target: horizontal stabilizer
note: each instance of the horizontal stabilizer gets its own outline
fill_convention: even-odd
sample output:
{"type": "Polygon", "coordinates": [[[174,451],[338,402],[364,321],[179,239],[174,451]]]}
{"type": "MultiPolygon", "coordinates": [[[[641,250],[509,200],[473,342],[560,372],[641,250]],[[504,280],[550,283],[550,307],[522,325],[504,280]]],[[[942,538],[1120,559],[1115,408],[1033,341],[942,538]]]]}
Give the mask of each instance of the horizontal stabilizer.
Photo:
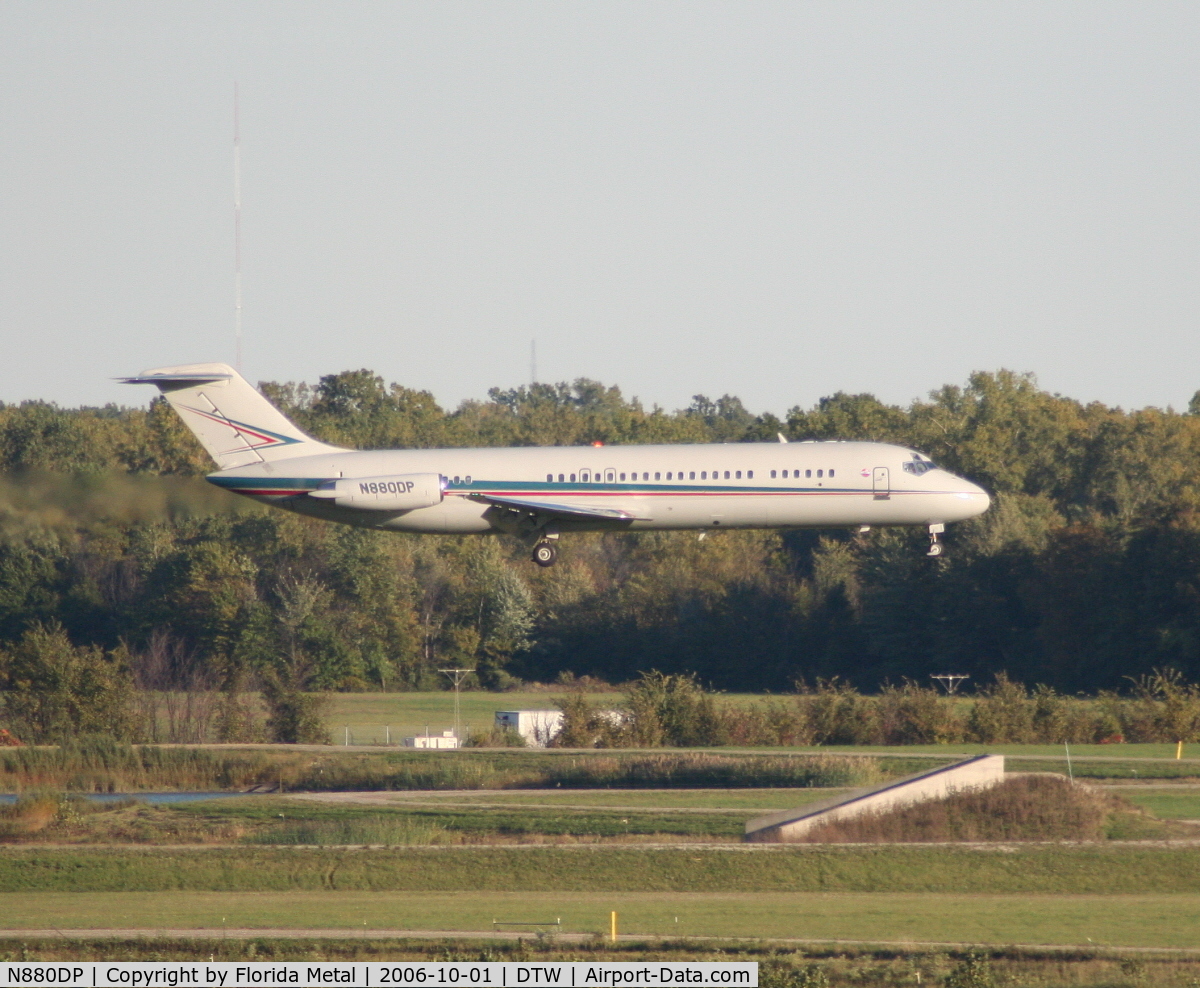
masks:
{"type": "Polygon", "coordinates": [[[341,450],[312,438],[298,428],[230,366],[218,362],[157,368],[120,380],[132,384],[153,384],[159,389],[222,470],[260,463],[341,450]]]}
{"type": "Polygon", "coordinates": [[[232,374],[215,372],[209,373],[191,373],[187,374],[154,372],[148,372],[135,377],[120,378],[121,383],[132,384],[152,384],[157,386],[164,392],[204,384],[212,384],[218,382],[231,380],[232,374]]]}

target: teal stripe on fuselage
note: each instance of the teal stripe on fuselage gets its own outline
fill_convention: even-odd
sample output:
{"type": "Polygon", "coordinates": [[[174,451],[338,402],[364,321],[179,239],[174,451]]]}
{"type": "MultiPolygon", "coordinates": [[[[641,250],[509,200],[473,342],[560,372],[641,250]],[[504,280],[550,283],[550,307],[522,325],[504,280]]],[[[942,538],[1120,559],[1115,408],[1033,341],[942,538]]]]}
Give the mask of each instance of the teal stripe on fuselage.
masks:
{"type": "MultiPolygon", "coordinates": [[[[583,495],[651,495],[670,494],[683,495],[696,494],[719,495],[787,494],[821,493],[828,494],[856,494],[873,493],[868,488],[782,487],[655,483],[625,483],[599,484],[473,480],[471,484],[451,482],[446,489],[451,494],[490,494],[583,495]]],[[[211,475],[206,478],[215,485],[232,491],[245,490],[267,491],[276,489],[282,492],[315,490],[328,480],[324,478],[234,477],[211,475]]]]}
{"type": "Polygon", "coordinates": [[[630,483],[590,484],[563,482],[525,482],[473,480],[471,485],[450,483],[446,491],[459,494],[486,494],[587,495],[616,494],[635,495],[684,494],[736,495],[821,493],[834,494],[874,493],[869,489],[860,488],[747,486],[657,483],[630,483]]]}

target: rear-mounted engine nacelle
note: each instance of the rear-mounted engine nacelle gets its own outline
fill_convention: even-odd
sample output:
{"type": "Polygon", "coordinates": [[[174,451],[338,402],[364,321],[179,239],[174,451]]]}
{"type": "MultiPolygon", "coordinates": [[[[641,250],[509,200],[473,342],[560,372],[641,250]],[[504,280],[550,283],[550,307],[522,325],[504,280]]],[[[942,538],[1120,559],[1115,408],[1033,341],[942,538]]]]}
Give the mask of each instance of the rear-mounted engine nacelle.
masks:
{"type": "Polygon", "coordinates": [[[347,479],[330,481],[309,493],[312,497],[331,500],[339,507],[375,511],[405,511],[434,506],[442,502],[447,479],[439,474],[430,473],[347,479]]]}

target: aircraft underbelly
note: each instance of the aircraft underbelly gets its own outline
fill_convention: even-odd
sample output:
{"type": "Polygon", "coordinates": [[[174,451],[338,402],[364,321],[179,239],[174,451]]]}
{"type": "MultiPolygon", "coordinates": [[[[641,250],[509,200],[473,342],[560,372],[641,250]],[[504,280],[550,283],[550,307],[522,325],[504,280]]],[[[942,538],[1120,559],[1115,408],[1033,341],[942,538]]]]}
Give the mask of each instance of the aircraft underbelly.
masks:
{"type": "Polygon", "coordinates": [[[461,497],[447,497],[441,504],[404,513],[395,517],[381,527],[398,531],[452,534],[459,533],[477,533],[491,531],[492,527],[484,516],[487,506],[461,497]]]}
{"type": "MultiPolygon", "coordinates": [[[[631,521],[561,519],[556,527],[563,531],[620,530],[666,530],[708,528],[788,528],[924,524],[936,521],[951,521],[971,515],[962,512],[965,504],[949,494],[892,492],[888,498],[875,497],[869,492],[804,493],[773,495],[692,495],[675,497],[595,498],[597,506],[628,512],[631,521]]],[[[400,513],[352,511],[306,497],[277,498],[256,495],[256,499],[318,518],[361,526],[417,533],[465,534],[494,531],[484,503],[460,497],[448,497],[439,505],[400,513]]],[[[577,498],[573,503],[586,504],[591,498],[577,498]]]]}

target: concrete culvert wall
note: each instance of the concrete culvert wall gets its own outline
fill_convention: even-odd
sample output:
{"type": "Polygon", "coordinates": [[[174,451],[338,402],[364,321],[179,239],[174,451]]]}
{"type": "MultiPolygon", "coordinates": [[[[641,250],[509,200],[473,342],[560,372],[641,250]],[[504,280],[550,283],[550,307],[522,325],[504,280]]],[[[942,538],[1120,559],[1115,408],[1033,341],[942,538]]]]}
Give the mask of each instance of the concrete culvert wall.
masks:
{"type": "Polygon", "coordinates": [[[1051,774],[1014,775],[987,789],[971,789],[888,812],[869,813],[848,819],[826,821],[810,828],[800,840],[813,843],[942,842],[1098,841],[1106,838],[1111,813],[1137,809],[1094,787],[1051,774]]]}

